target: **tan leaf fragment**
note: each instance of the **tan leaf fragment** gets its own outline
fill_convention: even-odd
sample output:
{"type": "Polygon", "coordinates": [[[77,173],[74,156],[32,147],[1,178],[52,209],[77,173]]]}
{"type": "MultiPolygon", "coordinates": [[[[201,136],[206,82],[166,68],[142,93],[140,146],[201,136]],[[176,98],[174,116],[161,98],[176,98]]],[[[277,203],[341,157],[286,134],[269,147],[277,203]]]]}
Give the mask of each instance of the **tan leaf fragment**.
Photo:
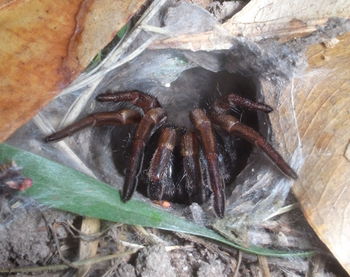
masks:
{"type": "MultiPolygon", "coordinates": [[[[307,54],[309,65],[305,73],[294,79],[288,87],[280,93],[281,97],[276,113],[271,113],[271,121],[274,127],[274,140],[286,144],[285,150],[293,154],[300,140],[303,160],[298,180],[293,184],[293,191],[300,203],[301,208],[307,220],[319,237],[326,245],[346,270],[350,274],[350,163],[346,156],[346,152],[349,146],[350,136],[350,32],[338,38],[339,42],[331,48],[327,48],[323,43],[308,47],[307,54]],[[295,126],[291,126],[291,122],[295,122],[295,126]],[[291,104],[295,109],[289,108],[291,104]]],[[[273,103],[274,95],[269,93],[269,88],[264,87],[266,102],[273,103]]]]}
{"type": "Polygon", "coordinates": [[[252,0],[239,12],[226,22],[211,31],[195,34],[177,36],[155,42],[151,47],[156,49],[167,48],[171,48],[186,49],[194,51],[207,51],[223,49],[229,49],[232,45],[232,37],[241,36],[255,40],[276,37],[283,39],[290,39],[294,37],[304,36],[316,30],[320,26],[325,24],[329,18],[335,17],[344,18],[350,18],[350,2],[346,0],[335,1],[323,0],[319,1],[315,0],[306,1],[302,0],[287,1],[281,0],[252,0]]]}
{"type": "Polygon", "coordinates": [[[137,9],[142,5],[144,1],[122,0],[117,1],[107,0],[77,0],[65,1],[35,0],[20,0],[14,1],[0,0],[0,141],[4,140],[18,128],[36,114],[38,110],[50,101],[54,96],[83,70],[97,53],[113,38],[115,34],[128,20],[137,9]]]}
{"type": "Polygon", "coordinates": [[[293,188],[295,194],[299,200],[306,218],[321,239],[329,248],[346,270],[350,273],[350,163],[343,154],[349,142],[350,136],[350,55],[350,33],[339,38],[340,42],[332,48],[326,48],[321,45],[316,45],[309,48],[307,52],[309,59],[309,67],[305,77],[296,80],[294,84],[297,91],[297,104],[296,109],[305,160],[305,164],[298,181],[293,188]]]}

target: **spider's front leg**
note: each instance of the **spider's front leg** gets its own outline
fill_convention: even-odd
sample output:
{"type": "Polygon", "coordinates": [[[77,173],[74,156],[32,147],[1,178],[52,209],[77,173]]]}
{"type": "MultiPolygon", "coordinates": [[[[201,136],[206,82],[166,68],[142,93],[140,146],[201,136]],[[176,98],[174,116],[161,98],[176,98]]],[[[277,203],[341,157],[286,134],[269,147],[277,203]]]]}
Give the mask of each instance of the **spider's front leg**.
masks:
{"type": "Polygon", "coordinates": [[[271,146],[261,134],[257,132],[253,129],[239,122],[239,120],[233,116],[226,114],[220,114],[214,113],[211,117],[214,123],[218,125],[222,128],[229,133],[236,135],[254,144],[266,153],[267,155],[280,170],[285,174],[293,179],[297,179],[298,175],[296,173],[288,164],[276,150],[271,146]]]}
{"type": "Polygon", "coordinates": [[[164,189],[163,177],[168,167],[171,166],[171,162],[173,150],[175,146],[176,140],[176,133],[175,129],[171,128],[162,129],[157,149],[153,155],[148,172],[148,177],[150,182],[147,193],[150,199],[161,200],[163,199],[164,189]]]}
{"type": "Polygon", "coordinates": [[[100,102],[113,102],[117,103],[122,102],[127,102],[136,106],[142,109],[145,113],[149,110],[155,108],[160,107],[160,105],[156,98],[147,94],[137,91],[130,91],[118,92],[108,91],[106,92],[101,94],[96,97],[96,100],[100,102]]]}
{"type": "Polygon", "coordinates": [[[57,141],[73,134],[85,128],[89,127],[111,125],[123,125],[132,124],[136,123],[140,121],[141,115],[137,112],[133,110],[127,109],[114,112],[104,112],[94,113],[87,116],[67,126],[61,130],[50,135],[44,138],[45,142],[57,141]]]}
{"type": "Polygon", "coordinates": [[[204,154],[208,164],[209,178],[211,188],[213,192],[214,198],[214,209],[216,213],[219,217],[223,217],[225,210],[225,185],[220,173],[216,142],[211,122],[203,110],[199,109],[196,109],[191,112],[191,119],[196,129],[199,134],[203,148],[204,154]]]}
{"type": "Polygon", "coordinates": [[[204,182],[202,178],[202,174],[201,169],[199,153],[199,147],[197,138],[194,132],[190,132],[188,131],[182,136],[181,141],[181,154],[183,162],[184,171],[186,183],[185,187],[187,192],[190,199],[199,204],[203,204],[206,199],[204,182]]]}
{"type": "Polygon", "coordinates": [[[128,201],[131,197],[135,190],[138,183],[138,178],[142,169],[144,153],[144,149],[150,138],[157,128],[159,128],[166,119],[165,111],[161,108],[153,108],[146,112],[144,116],[141,120],[137,128],[133,141],[131,152],[131,157],[127,169],[122,194],[122,201],[128,201]]]}
{"type": "MultiPolygon", "coordinates": [[[[131,155],[126,173],[122,194],[122,200],[127,201],[130,199],[136,188],[138,183],[138,178],[142,169],[145,146],[156,129],[167,119],[164,111],[155,97],[149,95],[138,91],[132,91],[116,92],[108,91],[97,96],[95,100],[102,102],[127,102],[142,109],[144,113],[144,116],[138,125],[132,146],[131,155]]],[[[149,175],[152,183],[152,181],[161,185],[160,178],[166,168],[165,160],[170,159],[171,149],[170,154],[168,152],[172,138],[172,131],[169,130],[162,134],[160,145],[152,160],[149,175]]],[[[151,189],[148,193],[155,198],[161,197],[164,188],[153,185],[151,189]],[[154,187],[155,191],[151,191],[154,187]]]]}

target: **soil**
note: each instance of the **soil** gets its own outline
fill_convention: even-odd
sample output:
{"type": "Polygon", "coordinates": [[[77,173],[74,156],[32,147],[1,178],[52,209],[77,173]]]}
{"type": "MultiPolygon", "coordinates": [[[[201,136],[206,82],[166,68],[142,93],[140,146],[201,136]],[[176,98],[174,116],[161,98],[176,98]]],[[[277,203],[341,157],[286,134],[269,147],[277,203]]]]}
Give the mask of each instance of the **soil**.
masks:
{"type": "MultiPolygon", "coordinates": [[[[184,277],[195,276],[201,277],[208,276],[264,276],[264,268],[260,258],[239,252],[233,249],[228,249],[211,242],[192,236],[139,227],[104,223],[102,227],[103,232],[96,238],[100,242],[96,256],[104,256],[115,253],[121,253],[121,257],[98,263],[94,263],[86,276],[94,277],[101,276],[139,277],[176,276],[184,277]],[[131,249],[133,253],[127,254],[131,249]]],[[[40,207],[34,203],[25,203],[29,201],[22,198],[10,200],[3,199],[2,206],[7,205],[9,209],[2,211],[0,229],[0,269],[18,269],[28,266],[32,267],[24,273],[0,273],[0,276],[8,276],[13,274],[17,276],[76,276],[76,269],[67,267],[68,269],[56,271],[49,271],[43,266],[64,265],[72,261],[79,260],[79,239],[87,239],[82,234],[78,234],[74,226],[79,227],[82,218],[67,213],[40,207]],[[59,247],[61,253],[57,252],[59,247]]],[[[270,276],[305,276],[309,272],[315,272],[320,275],[309,275],[313,276],[342,276],[342,272],[338,271],[336,275],[328,272],[329,268],[325,269],[325,259],[319,256],[315,259],[300,259],[296,260],[276,259],[265,259],[268,265],[270,276]]]]}
{"type": "MultiPolygon", "coordinates": [[[[200,245],[197,245],[169,233],[150,230],[149,231],[160,237],[161,244],[151,244],[145,247],[141,246],[145,239],[139,233],[136,237],[131,227],[113,225],[108,227],[109,231],[100,238],[100,245],[99,254],[103,255],[110,254],[116,251],[126,251],[126,248],[118,243],[114,238],[133,240],[133,244],[142,247],[138,252],[123,259],[112,260],[93,267],[88,276],[101,276],[109,270],[108,276],[140,276],[144,277],[153,276],[214,276],[229,276],[232,272],[231,265],[221,259],[218,254],[200,245]],[[177,246],[169,246],[176,242],[177,246]]],[[[74,238],[63,223],[79,222],[79,218],[68,213],[47,209],[43,210],[34,204],[26,204],[21,200],[8,202],[7,198],[2,200],[9,206],[20,206],[15,208],[11,208],[8,212],[2,214],[2,224],[0,224],[0,269],[10,268],[16,269],[28,266],[40,266],[60,264],[64,263],[57,250],[60,246],[62,256],[74,260],[78,252],[78,244],[79,238],[74,238]],[[54,230],[59,246],[55,242],[53,235],[54,230]]],[[[46,272],[35,275],[37,276],[65,276],[70,270],[58,272],[46,272]]],[[[30,276],[25,273],[17,273],[16,276],[30,276]]]]}
{"type": "MultiPolygon", "coordinates": [[[[2,209],[1,213],[0,230],[0,268],[11,268],[35,265],[41,265],[51,263],[58,263],[59,259],[55,254],[51,231],[48,227],[54,224],[54,222],[62,222],[70,220],[75,217],[70,214],[48,209],[41,209],[33,203],[26,203],[27,199],[21,199],[13,198],[10,202],[6,199],[2,199],[2,206],[7,206],[8,210],[2,209]],[[16,208],[10,208],[14,206],[16,208]]],[[[56,235],[60,240],[68,239],[68,232],[61,226],[57,225],[55,229],[56,235]]]]}

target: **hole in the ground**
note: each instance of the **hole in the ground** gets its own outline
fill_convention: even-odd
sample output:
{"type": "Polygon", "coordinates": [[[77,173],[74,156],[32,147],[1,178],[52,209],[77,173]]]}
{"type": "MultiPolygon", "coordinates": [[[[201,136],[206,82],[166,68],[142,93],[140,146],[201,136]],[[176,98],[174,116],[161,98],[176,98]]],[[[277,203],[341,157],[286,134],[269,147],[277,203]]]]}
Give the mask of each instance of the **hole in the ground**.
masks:
{"type": "MultiPolygon", "coordinates": [[[[195,108],[199,107],[207,110],[214,100],[230,93],[234,93],[252,100],[257,100],[260,89],[259,81],[237,74],[233,74],[226,72],[221,72],[215,73],[199,68],[194,68],[186,71],[174,82],[168,87],[161,87],[153,94],[158,100],[167,113],[169,124],[181,128],[191,129],[192,125],[189,118],[189,113],[195,108]]],[[[228,135],[222,130],[216,129],[216,137],[220,154],[221,168],[221,174],[224,176],[226,184],[230,184],[246,164],[252,149],[251,145],[245,141],[228,135]]],[[[119,126],[112,131],[111,144],[114,162],[118,171],[124,174],[129,159],[130,147],[132,140],[135,127],[119,126]]],[[[184,194],[182,190],[177,193],[173,193],[178,187],[183,186],[183,174],[179,147],[175,147],[174,154],[172,176],[172,183],[169,187],[170,192],[166,194],[165,198],[174,202],[187,203],[191,202],[184,194]]],[[[146,148],[144,161],[144,165],[137,190],[146,196],[146,189],[148,185],[146,175],[147,170],[151,157],[156,148],[159,132],[157,132],[152,137],[146,148]]],[[[257,113],[238,108],[232,113],[244,123],[258,130],[258,118],[257,113]]],[[[266,130],[259,130],[259,131],[266,135],[266,130]]]]}

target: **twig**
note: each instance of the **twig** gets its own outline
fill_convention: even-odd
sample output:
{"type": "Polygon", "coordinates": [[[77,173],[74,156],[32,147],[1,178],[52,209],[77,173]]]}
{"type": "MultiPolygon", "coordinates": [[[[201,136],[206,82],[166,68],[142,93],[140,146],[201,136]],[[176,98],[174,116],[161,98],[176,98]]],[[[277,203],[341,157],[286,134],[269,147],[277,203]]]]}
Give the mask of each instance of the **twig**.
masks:
{"type": "Polygon", "coordinates": [[[170,252],[174,250],[183,249],[190,249],[195,247],[192,245],[175,245],[173,246],[165,246],[165,250],[168,252],[170,252]]]}
{"type": "Polygon", "coordinates": [[[218,245],[209,241],[198,237],[183,233],[176,232],[176,235],[181,238],[189,241],[196,244],[203,246],[214,253],[217,253],[222,259],[227,260],[228,260],[229,254],[225,251],[227,250],[224,246],[224,250],[223,251],[219,248],[222,247],[218,245]]]}
{"type": "Polygon", "coordinates": [[[242,251],[239,251],[238,254],[238,261],[234,272],[233,277],[237,277],[239,272],[239,270],[242,260],[242,251]]]}
{"type": "MultiPolygon", "coordinates": [[[[68,269],[71,267],[65,264],[57,264],[59,265],[40,266],[30,267],[32,266],[27,267],[0,269],[0,273],[18,273],[31,272],[52,271],[58,271],[68,269]]],[[[70,263],[75,267],[78,267],[84,265],[90,265],[106,261],[117,258],[120,258],[132,255],[138,251],[138,249],[122,253],[117,253],[109,255],[98,257],[91,258],[70,263]]]]}
{"type": "Polygon", "coordinates": [[[118,261],[110,267],[101,277],[105,277],[112,276],[113,271],[115,271],[120,264],[120,262],[118,261]]]}
{"type": "Polygon", "coordinates": [[[124,224],[113,224],[109,226],[105,229],[99,232],[98,232],[91,234],[87,234],[74,227],[71,222],[62,222],[64,221],[55,223],[63,225],[66,229],[72,236],[73,238],[77,238],[82,240],[85,241],[93,241],[98,239],[111,229],[111,228],[116,226],[117,227],[122,225],[124,224]],[[74,231],[78,233],[78,235],[73,232],[74,231]]]}
{"type": "Polygon", "coordinates": [[[57,250],[61,260],[68,266],[74,268],[79,268],[77,267],[64,257],[61,251],[59,242],[55,231],[52,226],[48,224],[49,225],[47,225],[50,230],[56,245],[57,250]]]}
{"type": "MultiPolygon", "coordinates": [[[[79,259],[83,259],[93,257],[96,255],[98,248],[99,242],[98,238],[97,240],[89,241],[80,240],[79,243],[79,259]]],[[[88,217],[84,217],[81,224],[81,229],[83,233],[92,234],[94,234],[100,231],[101,223],[99,219],[88,217]]],[[[81,267],[80,266],[76,274],[76,277],[83,277],[87,276],[89,271],[90,271],[91,266],[89,265],[85,265],[81,267]]]]}
{"type": "Polygon", "coordinates": [[[146,240],[150,243],[155,244],[165,244],[164,240],[163,240],[154,234],[147,231],[144,227],[137,225],[131,227],[135,230],[135,231],[141,235],[143,235],[146,240]]]}
{"type": "Polygon", "coordinates": [[[172,32],[168,30],[164,27],[160,27],[146,24],[142,24],[141,27],[142,29],[146,31],[151,32],[158,34],[165,35],[169,37],[171,36],[172,32]]]}
{"type": "MultiPolygon", "coordinates": [[[[168,252],[170,252],[174,250],[180,249],[184,249],[193,248],[193,246],[191,245],[174,245],[172,246],[165,246],[165,250],[168,252]]],[[[145,247],[144,245],[140,245],[138,244],[132,243],[125,241],[119,240],[118,242],[123,245],[123,246],[132,248],[141,249],[145,247]]]]}
{"type": "Polygon", "coordinates": [[[268,264],[267,259],[266,257],[262,256],[258,256],[258,259],[260,267],[263,273],[263,276],[266,277],[271,277],[271,275],[268,264]]]}
{"type": "Polygon", "coordinates": [[[294,203],[289,205],[288,205],[280,208],[276,211],[265,218],[264,221],[266,221],[276,216],[286,213],[295,209],[300,205],[298,203],[294,203]]]}
{"type": "Polygon", "coordinates": [[[132,243],[125,241],[119,240],[118,242],[122,245],[126,247],[128,247],[137,249],[141,249],[145,247],[145,246],[133,243],[132,243]]]}

